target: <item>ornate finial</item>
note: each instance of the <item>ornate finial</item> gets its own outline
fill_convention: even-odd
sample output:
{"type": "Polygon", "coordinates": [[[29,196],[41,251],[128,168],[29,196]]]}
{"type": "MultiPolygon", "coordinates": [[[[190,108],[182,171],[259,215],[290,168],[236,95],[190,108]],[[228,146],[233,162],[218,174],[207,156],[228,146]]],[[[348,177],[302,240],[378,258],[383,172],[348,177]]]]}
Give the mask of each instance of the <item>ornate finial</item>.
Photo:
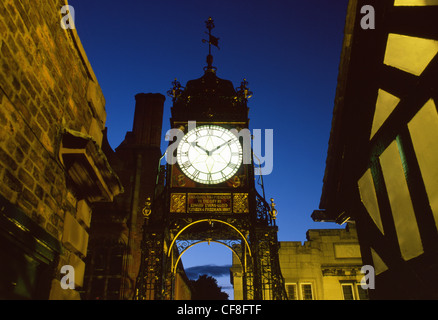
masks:
{"type": "Polygon", "coordinates": [[[245,78],[241,83],[240,87],[237,87],[236,89],[238,97],[246,101],[253,96],[253,92],[249,90],[248,85],[247,87],[248,83],[245,78]]]}
{"type": "Polygon", "coordinates": [[[211,32],[211,30],[215,27],[213,19],[210,16],[207,21],[205,21],[207,29],[211,32]]]}
{"type": "Polygon", "coordinates": [[[276,204],[275,206],[274,199],[272,198],[270,199],[271,203],[270,205],[271,207],[270,214],[272,219],[275,220],[277,216],[278,212],[275,208],[276,204]]]}
{"type": "Polygon", "coordinates": [[[146,200],[144,208],[142,210],[143,215],[148,219],[151,213],[151,208],[152,202],[151,204],[151,199],[149,196],[146,200]]]}
{"type": "Polygon", "coordinates": [[[213,57],[211,54],[211,45],[212,45],[216,46],[219,50],[218,44],[219,38],[216,37],[211,34],[211,30],[215,27],[213,19],[210,16],[206,22],[205,20],[206,28],[208,29],[208,33],[204,32],[209,36],[209,40],[203,39],[202,40],[203,43],[208,43],[209,45],[209,53],[207,57],[207,67],[203,69],[207,71],[215,71],[216,68],[212,66],[213,61],[213,57]]]}
{"type": "Polygon", "coordinates": [[[172,82],[173,86],[171,90],[167,91],[168,96],[171,97],[172,97],[172,101],[175,102],[178,97],[182,94],[184,87],[182,87],[179,81],[175,78],[176,79],[172,82]]]}

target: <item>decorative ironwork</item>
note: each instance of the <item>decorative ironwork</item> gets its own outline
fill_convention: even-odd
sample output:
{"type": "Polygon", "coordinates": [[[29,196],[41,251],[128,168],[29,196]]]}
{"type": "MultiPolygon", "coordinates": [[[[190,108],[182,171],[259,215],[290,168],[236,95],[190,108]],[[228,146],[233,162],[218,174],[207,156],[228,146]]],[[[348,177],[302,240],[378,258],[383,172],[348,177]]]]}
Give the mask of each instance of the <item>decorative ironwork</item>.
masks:
{"type": "Polygon", "coordinates": [[[258,193],[256,196],[256,206],[257,218],[258,222],[263,222],[269,225],[272,225],[272,219],[270,213],[271,208],[270,207],[263,197],[261,197],[258,193]]]}
{"type": "Polygon", "coordinates": [[[138,300],[151,300],[162,299],[162,285],[163,287],[162,276],[164,272],[162,262],[163,249],[162,234],[151,232],[144,232],[142,247],[142,259],[139,273],[137,279],[135,297],[138,300]]]}
{"type": "Polygon", "coordinates": [[[224,245],[233,251],[237,256],[237,252],[234,249],[234,247],[242,245],[240,240],[214,240],[211,238],[204,238],[206,239],[198,240],[184,240],[176,241],[176,246],[180,255],[181,255],[187,250],[197,244],[206,242],[209,244],[212,242],[219,243],[224,245]]]}
{"type": "Polygon", "coordinates": [[[152,202],[151,204],[151,199],[152,198],[148,197],[145,203],[145,205],[143,209],[142,208],[142,212],[145,217],[145,218],[149,218],[149,217],[151,213],[151,208],[152,202]]]}
{"type": "Polygon", "coordinates": [[[249,206],[248,197],[248,193],[234,193],[233,196],[233,212],[236,213],[249,213],[249,206]]]}
{"type": "Polygon", "coordinates": [[[246,101],[253,96],[253,92],[249,90],[248,85],[247,87],[248,83],[246,80],[247,79],[243,79],[240,86],[236,88],[237,95],[237,99],[247,102],[246,101]]]}
{"type": "Polygon", "coordinates": [[[167,91],[168,96],[171,97],[172,97],[172,101],[174,102],[181,96],[184,91],[184,87],[182,86],[181,86],[180,82],[176,79],[172,82],[173,86],[172,89],[167,91]]]}
{"type": "Polygon", "coordinates": [[[184,193],[173,193],[171,194],[170,205],[170,212],[173,213],[185,213],[186,211],[186,194],[184,193]]]}
{"type": "Polygon", "coordinates": [[[255,259],[254,272],[258,286],[255,290],[256,298],[267,300],[287,300],[287,295],[285,289],[285,284],[281,272],[278,254],[279,247],[277,237],[277,227],[271,227],[271,226],[259,230],[256,234],[257,244],[253,247],[255,259]]]}
{"type": "Polygon", "coordinates": [[[275,209],[276,204],[275,206],[274,199],[272,198],[270,199],[271,203],[270,205],[271,209],[270,212],[269,212],[275,226],[275,221],[278,213],[277,209],[275,209]]]}

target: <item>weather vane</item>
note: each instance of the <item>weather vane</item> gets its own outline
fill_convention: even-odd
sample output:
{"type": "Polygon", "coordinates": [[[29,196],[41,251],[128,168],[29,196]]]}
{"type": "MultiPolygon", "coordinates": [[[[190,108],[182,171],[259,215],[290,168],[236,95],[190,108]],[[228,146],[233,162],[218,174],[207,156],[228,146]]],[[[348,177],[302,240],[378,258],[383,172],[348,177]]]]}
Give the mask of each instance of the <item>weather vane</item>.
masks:
{"type": "Polygon", "coordinates": [[[208,43],[209,45],[209,53],[207,57],[207,69],[212,69],[213,67],[212,66],[213,58],[211,54],[211,45],[213,45],[219,49],[220,49],[218,45],[219,38],[214,36],[211,34],[211,30],[215,27],[213,19],[210,16],[206,22],[205,20],[206,28],[208,29],[208,33],[204,32],[209,36],[208,40],[204,39],[202,39],[203,44],[204,43],[208,43]]]}

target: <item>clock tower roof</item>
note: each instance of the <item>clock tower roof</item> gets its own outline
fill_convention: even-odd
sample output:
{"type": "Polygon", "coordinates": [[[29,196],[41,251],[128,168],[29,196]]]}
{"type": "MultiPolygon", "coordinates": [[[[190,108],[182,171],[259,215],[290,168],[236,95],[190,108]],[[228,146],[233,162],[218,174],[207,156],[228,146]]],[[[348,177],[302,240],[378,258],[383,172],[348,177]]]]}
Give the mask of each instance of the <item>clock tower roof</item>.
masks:
{"type": "Polygon", "coordinates": [[[188,81],[185,88],[175,79],[172,89],[168,91],[168,95],[172,97],[173,102],[171,123],[174,121],[188,121],[192,120],[209,122],[220,121],[239,122],[248,123],[247,92],[242,91],[242,87],[235,89],[231,81],[219,78],[216,74],[217,68],[213,66],[213,57],[211,53],[211,49],[212,45],[218,48],[218,43],[219,39],[211,34],[211,30],[215,27],[211,17],[205,22],[208,30],[208,39],[202,41],[209,44],[209,53],[206,60],[207,64],[204,68],[204,75],[200,78],[188,81]]]}
{"type": "Polygon", "coordinates": [[[197,79],[189,80],[184,88],[176,81],[174,81],[174,88],[168,92],[173,97],[172,118],[175,120],[218,121],[232,121],[247,122],[248,110],[246,103],[246,99],[242,99],[240,93],[236,91],[231,81],[219,78],[216,74],[215,70],[206,68],[204,75],[197,79]]]}
{"type": "Polygon", "coordinates": [[[186,95],[190,96],[205,95],[210,95],[220,97],[235,97],[236,93],[233,84],[230,80],[225,80],[218,77],[216,73],[215,69],[209,69],[207,67],[203,76],[197,79],[191,80],[187,82],[185,90],[186,95]]]}

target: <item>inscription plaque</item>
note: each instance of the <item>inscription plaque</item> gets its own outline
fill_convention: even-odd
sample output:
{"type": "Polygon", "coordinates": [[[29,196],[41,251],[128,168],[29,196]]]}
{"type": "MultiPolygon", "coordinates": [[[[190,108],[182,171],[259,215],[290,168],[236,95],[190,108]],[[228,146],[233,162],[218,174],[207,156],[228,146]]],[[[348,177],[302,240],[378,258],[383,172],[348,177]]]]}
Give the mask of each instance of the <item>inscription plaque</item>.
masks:
{"type": "Polygon", "coordinates": [[[232,207],[231,194],[225,193],[207,193],[203,194],[197,193],[189,193],[187,199],[187,213],[201,212],[232,213],[232,207]]]}

